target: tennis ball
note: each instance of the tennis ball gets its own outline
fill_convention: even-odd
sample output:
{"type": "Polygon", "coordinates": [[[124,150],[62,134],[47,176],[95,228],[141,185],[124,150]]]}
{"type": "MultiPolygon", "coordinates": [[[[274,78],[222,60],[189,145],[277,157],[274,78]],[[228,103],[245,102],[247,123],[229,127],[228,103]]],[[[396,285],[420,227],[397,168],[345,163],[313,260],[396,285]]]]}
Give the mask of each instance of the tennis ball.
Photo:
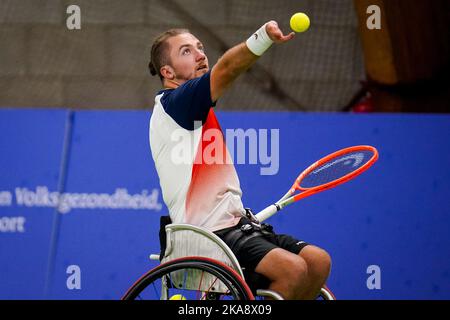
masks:
{"type": "Polygon", "coordinates": [[[172,296],[171,296],[169,300],[186,300],[186,298],[181,294],[176,294],[172,296]]]}
{"type": "Polygon", "coordinates": [[[298,12],[300,13],[296,13],[291,17],[290,22],[290,26],[292,30],[298,33],[306,31],[309,28],[310,24],[310,20],[308,16],[304,13],[298,12]]]}

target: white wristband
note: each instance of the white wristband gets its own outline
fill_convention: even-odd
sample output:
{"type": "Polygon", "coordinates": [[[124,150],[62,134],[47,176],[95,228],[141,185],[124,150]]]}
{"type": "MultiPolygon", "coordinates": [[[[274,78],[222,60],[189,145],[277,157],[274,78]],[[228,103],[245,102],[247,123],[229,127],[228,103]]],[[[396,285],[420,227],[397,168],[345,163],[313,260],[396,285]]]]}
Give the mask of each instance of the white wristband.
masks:
{"type": "Polygon", "coordinates": [[[266,24],[264,24],[261,28],[256,31],[246,42],[247,47],[248,47],[251,52],[258,56],[260,56],[268,49],[269,49],[273,42],[268,35],[266,29],[266,24]]]}

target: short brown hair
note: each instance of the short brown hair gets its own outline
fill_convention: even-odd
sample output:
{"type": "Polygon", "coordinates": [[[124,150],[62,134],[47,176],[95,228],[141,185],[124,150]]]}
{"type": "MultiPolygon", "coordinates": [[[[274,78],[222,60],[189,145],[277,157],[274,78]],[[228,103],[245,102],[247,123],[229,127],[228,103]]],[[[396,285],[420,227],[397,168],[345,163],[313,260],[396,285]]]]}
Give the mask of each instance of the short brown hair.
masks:
{"type": "Polygon", "coordinates": [[[151,50],[150,61],[148,66],[151,74],[153,76],[158,74],[161,80],[163,80],[163,77],[160,72],[161,67],[165,65],[170,64],[170,58],[166,51],[169,47],[167,41],[170,38],[182,34],[191,32],[187,29],[171,29],[166,31],[161,34],[154,40],[151,50]]]}

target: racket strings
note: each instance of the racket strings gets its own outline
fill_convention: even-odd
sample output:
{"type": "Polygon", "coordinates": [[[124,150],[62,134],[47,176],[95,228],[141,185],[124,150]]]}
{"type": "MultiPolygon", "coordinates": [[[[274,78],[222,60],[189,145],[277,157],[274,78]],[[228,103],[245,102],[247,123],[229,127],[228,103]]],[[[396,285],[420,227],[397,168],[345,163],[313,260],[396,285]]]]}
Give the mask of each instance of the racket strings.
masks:
{"type": "Polygon", "coordinates": [[[301,180],[299,184],[301,188],[311,188],[330,183],[339,179],[357,170],[362,167],[371,160],[374,155],[374,152],[367,150],[357,150],[359,151],[348,152],[332,158],[317,167],[310,170],[301,180]]]}

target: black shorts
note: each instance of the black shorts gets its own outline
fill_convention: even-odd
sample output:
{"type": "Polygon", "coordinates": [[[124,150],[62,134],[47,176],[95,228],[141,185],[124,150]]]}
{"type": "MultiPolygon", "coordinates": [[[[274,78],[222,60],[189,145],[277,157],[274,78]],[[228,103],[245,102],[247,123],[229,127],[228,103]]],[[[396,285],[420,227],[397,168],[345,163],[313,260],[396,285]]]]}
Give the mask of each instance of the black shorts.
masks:
{"type": "Polygon", "coordinates": [[[262,231],[255,228],[246,232],[240,231],[243,225],[251,225],[250,220],[247,218],[243,217],[236,226],[217,231],[215,232],[231,249],[236,256],[242,268],[245,268],[246,271],[253,271],[266,254],[273,249],[277,248],[281,248],[296,254],[298,254],[308,243],[297,239],[291,236],[283,234],[277,234],[270,230],[265,229],[262,231]]]}

